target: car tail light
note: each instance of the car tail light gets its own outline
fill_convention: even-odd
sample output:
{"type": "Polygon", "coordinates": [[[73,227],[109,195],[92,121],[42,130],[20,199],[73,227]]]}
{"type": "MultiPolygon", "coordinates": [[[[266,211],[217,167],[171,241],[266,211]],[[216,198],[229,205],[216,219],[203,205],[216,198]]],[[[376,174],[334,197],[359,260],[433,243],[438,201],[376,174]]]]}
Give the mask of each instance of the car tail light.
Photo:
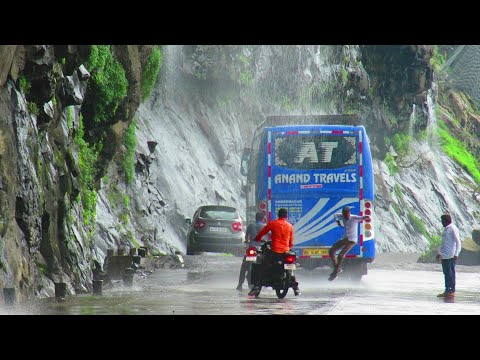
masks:
{"type": "Polygon", "coordinates": [[[232,230],[237,232],[242,231],[242,223],[240,222],[235,222],[231,224],[232,230]]]}
{"type": "Polygon", "coordinates": [[[197,220],[194,224],[194,228],[197,230],[201,230],[205,228],[206,224],[205,221],[201,220],[197,220]]]}
{"type": "Polygon", "coordinates": [[[285,258],[285,263],[290,264],[294,263],[296,260],[296,255],[287,255],[285,258]]]}
{"type": "Polygon", "coordinates": [[[255,256],[257,253],[256,247],[252,246],[251,246],[247,248],[246,253],[247,256],[255,256]]]}

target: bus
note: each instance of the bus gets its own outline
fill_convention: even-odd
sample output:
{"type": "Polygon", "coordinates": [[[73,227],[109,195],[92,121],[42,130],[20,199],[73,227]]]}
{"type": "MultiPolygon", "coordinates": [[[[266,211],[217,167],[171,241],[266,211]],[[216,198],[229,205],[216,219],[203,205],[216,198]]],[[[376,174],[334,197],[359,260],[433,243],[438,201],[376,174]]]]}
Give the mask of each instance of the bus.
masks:
{"type": "Polygon", "coordinates": [[[242,156],[240,173],[247,178],[243,183],[246,197],[246,224],[255,222],[255,213],[261,211],[265,214],[264,223],[275,219],[279,208],[286,208],[288,212],[288,221],[294,225],[294,248],[299,265],[306,269],[313,269],[319,266],[332,265],[328,252],[331,246],[343,236],[344,228],[337,225],[334,219],[334,213],[341,213],[342,207],[349,206],[353,215],[369,215],[371,219],[360,222],[358,226],[359,235],[357,244],[346,254],[343,262],[344,274],[353,280],[360,280],[367,272],[367,265],[375,259],[375,235],[373,226],[374,196],[374,181],[372,161],[368,137],[359,115],[353,114],[339,115],[270,115],[255,129],[251,146],[245,147],[242,156]]]}

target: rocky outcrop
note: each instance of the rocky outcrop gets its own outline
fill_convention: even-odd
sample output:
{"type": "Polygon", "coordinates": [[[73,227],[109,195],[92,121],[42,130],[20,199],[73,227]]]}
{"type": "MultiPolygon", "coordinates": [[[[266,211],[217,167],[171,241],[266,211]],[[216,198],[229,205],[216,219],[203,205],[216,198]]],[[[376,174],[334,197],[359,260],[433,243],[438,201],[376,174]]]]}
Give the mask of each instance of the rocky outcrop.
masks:
{"type": "Polygon", "coordinates": [[[8,76],[11,70],[13,60],[17,46],[15,45],[0,45],[0,57],[2,60],[0,63],[0,87],[3,87],[5,84],[8,76]]]}
{"type": "MultiPolygon", "coordinates": [[[[78,148],[73,139],[78,129],[83,104],[91,74],[84,68],[90,52],[90,45],[24,45],[10,46],[0,46],[0,161],[0,270],[0,287],[16,287],[19,301],[34,297],[53,296],[55,282],[66,282],[70,293],[86,292],[91,288],[92,272],[91,267],[96,251],[92,238],[84,221],[82,204],[77,197],[81,192],[78,148]]],[[[120,62],[125,65],[127,77],[132,84],[125,100],[124,111],[120,112],[107,130],[121,138],[122,134],[112,129],[117,122],[125,122],[128,126],[139,104],[141,65],[147,63],[140,54],[149,54],[145,50],[140,53],[139,46],[117,46],[113,49],[120,62]]],[[[118,140],[103,149],[102,158],[111,159],[118,149],[118,140]]]]}

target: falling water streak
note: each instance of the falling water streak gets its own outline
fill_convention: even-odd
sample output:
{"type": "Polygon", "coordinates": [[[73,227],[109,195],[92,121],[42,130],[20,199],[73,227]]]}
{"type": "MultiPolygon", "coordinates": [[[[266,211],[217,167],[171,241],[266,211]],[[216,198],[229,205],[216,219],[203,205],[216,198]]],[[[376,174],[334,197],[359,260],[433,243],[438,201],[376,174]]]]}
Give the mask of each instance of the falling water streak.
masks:
{"type": "Polygon", "coordinates": [[[447,208],[442,210],[453,215],[458,219],[461,219],[464,224],[468,221],[463,214],[463,210],[458,206],[455,200],[457,197],[452,190],[452,182],[446,175],[447,169],[442,159],[443,152],[440,147],[438,136],[436,116],[436,105],[434,101],[434,92],[435,88],[434,86],[428,91],[427,100],[428,114],[427,135],[427,139],[431,155],[430,159],[435,169],[436,174],[435,178],[441,192],[447,204],[447,208]]]}
{"type": "Polygon", "coordinates": [[[415,138],[414,134],[416,125],[416,104],[413,104],[412,106],[412,110],[409,121],[408,135],[410,139],[414,139],[415,138]]]}

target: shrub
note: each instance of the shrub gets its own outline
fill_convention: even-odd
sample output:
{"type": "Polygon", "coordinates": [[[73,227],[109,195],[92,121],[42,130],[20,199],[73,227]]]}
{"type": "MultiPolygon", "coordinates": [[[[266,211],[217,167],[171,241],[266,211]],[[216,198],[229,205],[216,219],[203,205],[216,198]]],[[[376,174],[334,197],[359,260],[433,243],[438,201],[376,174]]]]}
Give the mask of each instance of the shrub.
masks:
{"type": "Polygon", "coordinates": [[[440,140],[443,151],[458,164],[463,168],[470,173],[476,182],[480,185],[480,163],[468,150],[464,143],[459,140],[454,138],[448,131],[448,129],[444,122],[438,121],[440,127],[438,131],[439,131],[440,140]]]}
{"type": "Polygon", "coordinates": [[[94,104],[95,112],[94,122],[101,122],[111,119],[115,114],[119,104],[124,99],[127,94],[128,82],[126,78],[125,71],[120,63],[114,57],[109,45],[93,45],[91,51],[87,64],[87,68],[92,74],[92,87],[97,97],[94,104]]]}
{"type": "Polygon", "coordinates": [[[155,46],[152,51],[149,57],[146,65],[144,69],[142,69],[142,80],[141,84],[142,98],[142,102],[149,98],[156,82],[161,65],[163,61],[163,56],[161,51],[159,47],[155,46]]]}
{"type": "Polygon", "coordinates": [[[100,142],[94,146],[89,146],[87,142],[84,139],[83,120],[81,115],[80,117],[78,130],[75,136],[75,142],[78,147],[78,157],[80,172],[80,177],[79,177],[81,188],[81,192],[80,194],[83,207],[83,211],[84,221],[87,226],[93,227],[96,216],[96,208],[97,194],[95,188],[96,162],[102,145],[100,142]]]}
{"type": "Polygon", "coordinates": [[[30,91],[31,85],[30,83],[22,73],[19,77],[19,84],[20,88],[26,96],[29,92],[30,91]]]}
{"type": "Polygon", "coordinates": [[[125,132],[123,138],[123,142],[126,149],[124,155],[122,163],[122,167],[124,171],[125,175],[126,185],[131,184],[134,180],[135,153],[136,141],[136,137],[135,133],[136,127],[136,122],[137,121],[133,120],[125,132]]]}
{"type": "Polygon", "coordinates": [[[390,152],[386,154],[384,161],[387,166],[389,170],[391,175],[393,175],[398,172],[398,168],[396,164],[395,160],[391,153],[390,152]]]}

